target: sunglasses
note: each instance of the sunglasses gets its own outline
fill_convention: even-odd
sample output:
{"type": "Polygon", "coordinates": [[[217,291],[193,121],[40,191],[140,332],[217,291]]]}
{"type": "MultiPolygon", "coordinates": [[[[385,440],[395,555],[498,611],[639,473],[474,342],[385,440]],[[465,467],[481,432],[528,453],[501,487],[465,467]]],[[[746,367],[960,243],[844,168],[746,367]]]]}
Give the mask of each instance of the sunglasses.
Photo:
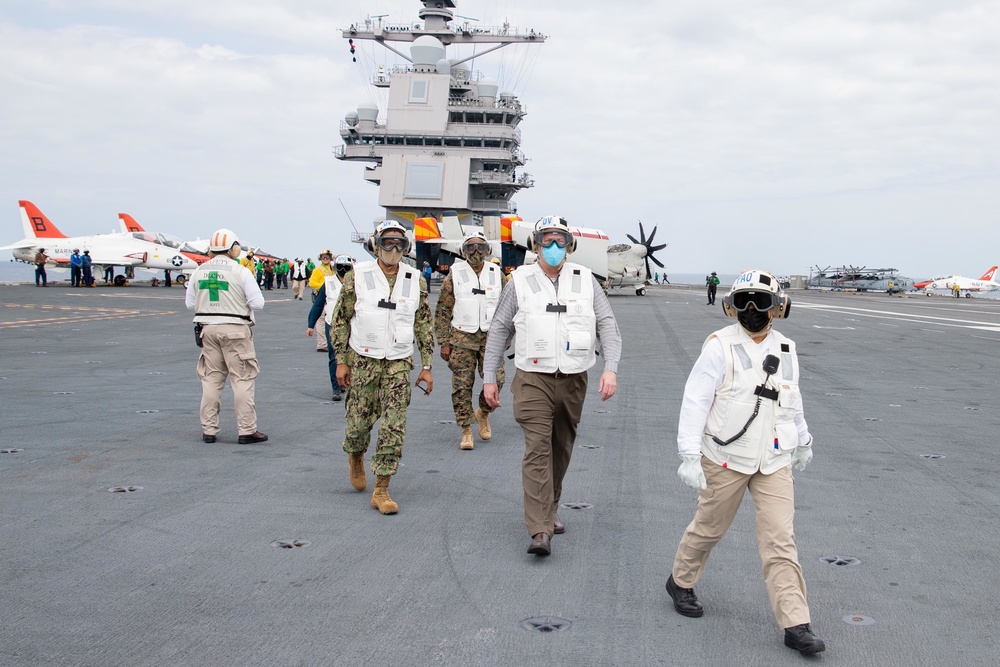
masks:
{"type": "Polygon", "coordinates": [[[755,310],[762,312],[767,311],[776,306],[776,301],[775,297],[772,293],[764,291],[741,291],[733,294],[731,300],[733,308],[738,312],[742,312],[748,309],[751,302],[754,306],[755,310]]]}
{"type": "Polygon", "coordinates": [[[467,252],[481,252],[485,253],[489,248],[489,244],[482,242],[467,242],[464,247],[467,252]]]}
{"type": "Polygon", "coordinates": [[[405,238],[393,237],[387,237],[379,239],[379,246],[384,250],[393,250],[403,252],[407,246],[407,241],[405,238]]]}
{"type": "Polygon", "coordinates": [[[549,247],[554,243],[561,248],[566,248],[571,242],[571,236],[565,232],[555,231],[548,232],[541,232],[541,239],[538,244],[543,247],[549,247]]]}

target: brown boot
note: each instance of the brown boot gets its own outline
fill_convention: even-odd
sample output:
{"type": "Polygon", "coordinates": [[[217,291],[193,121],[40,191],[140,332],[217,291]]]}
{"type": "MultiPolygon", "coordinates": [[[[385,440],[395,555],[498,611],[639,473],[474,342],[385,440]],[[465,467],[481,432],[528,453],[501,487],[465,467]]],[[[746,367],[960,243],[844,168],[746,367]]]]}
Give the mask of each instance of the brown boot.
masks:
{"type": "Polygon", "coordinates": [[[366,474],[364,468],[364,453],[360,454],[353,454],[349,455],[350,465],[350,480],[353,487],[358,491],[365,491],[367,483],[366,474]]]}
{"type": "Polygon", "coordinates": [[[479,434],[482,440],[487,441],[491,439],[491,429],[488,418],[488,413],[485,412],[480,408],[475,411],[475,418],[477,423],[479,434]]]}
{"type": "Polygon", "coordinates": [[[470,425],[461,426],[462,430],[462,436],[460,444],[460,449],[465,450],[470,450],[474,449],[474,444],[472,431],[470,425]]]}
{"type": "Polygon", "coordinates": [[[378,475],[375,487],[371,500],[371,506],[380,511],[383,515],[396,514],[398,511],[398,504],[392,500],[388,493],[388,489],[391,478],[390,476],[384,476],[378,475]]]}

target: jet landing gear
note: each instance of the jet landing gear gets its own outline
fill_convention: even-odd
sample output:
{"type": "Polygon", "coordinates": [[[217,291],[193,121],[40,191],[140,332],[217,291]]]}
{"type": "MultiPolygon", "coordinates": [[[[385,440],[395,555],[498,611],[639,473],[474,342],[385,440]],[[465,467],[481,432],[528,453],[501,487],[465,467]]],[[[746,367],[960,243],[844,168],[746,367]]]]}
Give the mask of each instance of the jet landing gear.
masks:
{"type": "Polygon", "coordinates": [[[180,274],[173,279],[175,283],[182,286],[185,285],[188,277],[184,274],[180,274]]]}
{"type": "Polygon", "coordinates": [[[645,286],[640,287],[636,288],[636,295],[641,296],[645,296],[646,294],[646,290],[645,286]]]}

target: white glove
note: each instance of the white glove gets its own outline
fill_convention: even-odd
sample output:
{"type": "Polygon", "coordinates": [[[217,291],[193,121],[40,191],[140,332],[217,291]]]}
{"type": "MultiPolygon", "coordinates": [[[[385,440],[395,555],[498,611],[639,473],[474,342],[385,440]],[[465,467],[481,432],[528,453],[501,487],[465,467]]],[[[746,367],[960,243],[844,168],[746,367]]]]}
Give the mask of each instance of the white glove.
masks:
{"type": "Polygon", "coordinates": [[[793,468],[798,471],[803,471],[813,458],[812,446],[799,446],[791,453],[791,459],[793,468]]]}
{"type": "Polygon", "coordinates": [[[685,484],[694,488],[703,490],[707,488],[707,484],[702,467],[700,454],[680,454],[682,462],[678,469],[678,475],[685,484]]]}

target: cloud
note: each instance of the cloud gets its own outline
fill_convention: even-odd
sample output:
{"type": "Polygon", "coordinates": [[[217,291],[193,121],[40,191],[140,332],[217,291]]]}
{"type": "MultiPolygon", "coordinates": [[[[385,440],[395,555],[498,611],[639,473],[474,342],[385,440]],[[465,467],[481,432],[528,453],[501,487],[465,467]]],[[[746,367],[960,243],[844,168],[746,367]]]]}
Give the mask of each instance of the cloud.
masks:
{"type": "MultiPolygon", "coordinates": [[[[1000,6],[991,2],[878,1],[838,3],[717,0],[705,3],[637,2],[617,14],[604,2],[462,2],[460,12],[484,24],[534,28],[550,36],[546,44],[505,49],[475,60],[475,68],[518,93],[530,112],[520,130],[535,185],[515,198],[525,219],[558,212],[583,226],[602,227],[618,241],[643,223],[659,225],[669,271],[735,271],[757,257],[781,273],[803,273],[812,263],[893,263],[917,276],[948,271],[971,272],[995,262],[998,159],[997,112],[1000,107],[1000,6]],[[955,228],[978,239],[976,244],[940,244],[955,228]]],[[[365,100],[386,101],[367,81],[377,64],[393,65],[397,58],[369,42],[361,44],[354,64],[339,31],[367,15],[389,13],[388,22],[415,21],[417,1],[365,1],[347,6],[314,0],[200,3],[190,0],[41,1],[21,15],[0,19],[0,139],[8,150],[0,158],[0,192],[13,219],[16,198],[33,198],[57,222],[50,208],[85,225],[109,227],[118,208],[133,207],[178,234],[203,236],[224,223],[290,254],[309,254],[294,247],[346,244],[350,229],[338,198],[362,229],[379,213],[376,189],[363,181],[363,164],[338,162],[332,155],[343,115],[365,100]]]]}

